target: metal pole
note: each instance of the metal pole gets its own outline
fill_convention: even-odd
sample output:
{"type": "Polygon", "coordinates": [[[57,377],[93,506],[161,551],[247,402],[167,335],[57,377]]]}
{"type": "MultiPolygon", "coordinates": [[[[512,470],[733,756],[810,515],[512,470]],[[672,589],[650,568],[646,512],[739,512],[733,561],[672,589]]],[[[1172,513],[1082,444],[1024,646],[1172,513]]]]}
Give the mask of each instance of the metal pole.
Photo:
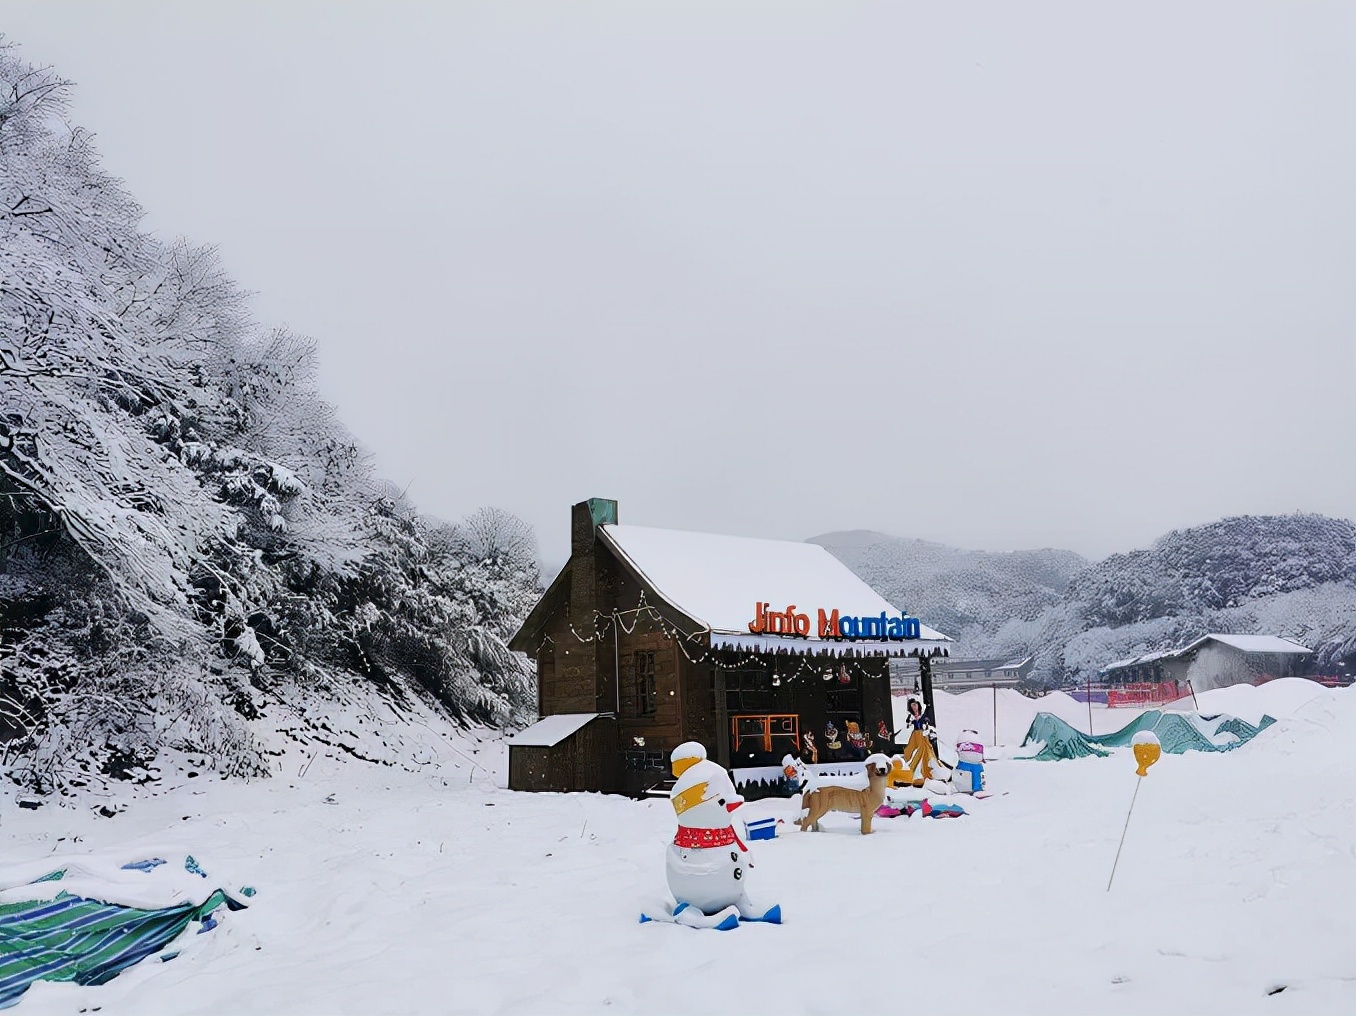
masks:
{"type": "Polygon", "coordinates": [[[1091,687],[1091,678],[1089,673],[1087,681],[1087,699],[1089,722],[1089,736],[1092,737],[1094,736],[1091,699],[1092,694],[1091,687]]]}
{"type": "Polygon", "coordinates": [[[996,694],[997,690],[996,683],[992,685],[993,691],[993,726],[994,732],[992,744],[997,745],[997,698],[996,694]]]}
{"type": "Polygon", "coordinates": [[[1107,890],[1109,892],[1123,845],[1139,787],[1142,778],[1137,777],[1137,781],[1125,824],[1113,865],[1112,871],[1108,881],[1107,890]]]}
{"type": "Polygon", "coordinates": [[[1193,706],[1196,711],[1199,711],[1199,707],[1194,688],[1190,679],[1188,679],[1187,684],[1193,700],[1193,706]]]}

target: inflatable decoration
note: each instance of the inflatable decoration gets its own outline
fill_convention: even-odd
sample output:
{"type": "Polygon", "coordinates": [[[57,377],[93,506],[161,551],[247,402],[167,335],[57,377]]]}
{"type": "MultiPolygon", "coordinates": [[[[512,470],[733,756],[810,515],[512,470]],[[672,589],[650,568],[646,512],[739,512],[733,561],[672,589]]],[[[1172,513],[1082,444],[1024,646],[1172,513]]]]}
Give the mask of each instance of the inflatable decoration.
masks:
{"type": "Polygon", "coordinates": [[[805,752],[809,757],[808,761],[812,764],[818,764],[818,749],[812,731],[805,731],[803,738],[805,752]]]}
{"type": "Polygon", "coordinates": [[[838,739],[839,735],[838,727],[830,720],[826,725],[824,734],[825,738],[825,745],[829,750],[834,751],[841,749],[842,745],[838,739]]]}
{"type": "Polygon", "coordinates": [[[1161,756],[1161,745],[1156,735],[1150,731],[1142,731],[1135,734],[1132,740],[1132,750],[1138,766],[1136,776],[1145,777],[1148,773],[1148,768],[1158,761],[1161,756]]]}
{"type": "Polygon", "coordinates": [[[1147,776],[1149,767],[1158,761],[1162,753],[1161,743],[1156,734],[1149,730],[1141,730],[1134,735],[1132,741],[1132,750],[1138,767],[1136,771],[1137,780],[1125,823],[1107,884],[1107,891],[1110,891],[1130,822],[1134,806],[1143,777],[1147,776]]]}
{"type": "Polygon", "coordinates": [[[889,781],[891,787],[911,786],[920,788],[933,777],[933,768],[937,761],[931,743],[923,732],[915,729],[911,734],[902,754],[894,756],[889,781]]]}
{"type": "Polygon", "coordinates": [[[973,730],[963,730],[956,744],[958,761],[950,780],[955,790],[961,793],[976,794],[985,789],[984,756],[984,744],[980,742],[978,733],[973,730]]]}
{"type": "Polygon", "coordinates": [[[867,739],[865,734],[861,729],[859,724],[855,721],[847,720],[845,723],[845,734],[848,741],[852,748],[861,751],[865,751],[867,746],[867,739]]]}
{"type": "Polygon", "coordinates": [[[754,866],[751,852],[735,831],[732,814],[743,802],[724,768],[707,759],[706,749],[698,742],[685,742],[672,752],[671,763],[676,782],[670,797],[678,822],[676,836],[668,848],[666,859],[666,881],[677,904],[669,914],[653,915],[641,914],[641,922],[664,921],[692,927],[731,931],[741,920],[781,923],[780,906],[760,911],[749,901],[746,882],[754,866]]]}
{"type": "Polygon", "coordinates": [[[821,784],[803,795],[804,813],[800,821],[801,831],[820,831],[819,820],[830,811],[859,815],[861,834],[866,835],[872,833],[872,818],[885,799],[888,778],[892,764],[890,759],[882,754],[873,754],[866,759],[864,767],[868,782],[866,787],[861,789],[835,784],[821,784]]]}

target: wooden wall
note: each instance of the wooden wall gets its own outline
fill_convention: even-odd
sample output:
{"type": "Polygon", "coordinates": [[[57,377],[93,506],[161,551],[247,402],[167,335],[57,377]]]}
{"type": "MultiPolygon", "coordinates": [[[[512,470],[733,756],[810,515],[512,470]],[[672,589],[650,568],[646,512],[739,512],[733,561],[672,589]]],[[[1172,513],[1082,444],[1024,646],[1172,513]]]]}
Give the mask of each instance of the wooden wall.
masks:
{"type": "Polygon", "coordinates": [[[509,745],[509,789],[528,791],[587,791],[620,792],[622,785],[617,727],[615,721],[606,717],[600,717],[586,724],[572,735],[553,746],[509,745]]]}
{"type": "Polygon", "coordinates": [[[570,631],[569,610],[563,609],[552,615],[543,634],[544,638],[537,655],[538,691],[538,711],[540,716],[598,711],[596,646],[579,642],[570,631]]]}
{"type": "Polygon", "coordinates": [[[511,790],[534,791],[563,791],[574,789],[571,785],[571,770],[567,751],[557,747],[510,745],[508,785],[511,790]]]}

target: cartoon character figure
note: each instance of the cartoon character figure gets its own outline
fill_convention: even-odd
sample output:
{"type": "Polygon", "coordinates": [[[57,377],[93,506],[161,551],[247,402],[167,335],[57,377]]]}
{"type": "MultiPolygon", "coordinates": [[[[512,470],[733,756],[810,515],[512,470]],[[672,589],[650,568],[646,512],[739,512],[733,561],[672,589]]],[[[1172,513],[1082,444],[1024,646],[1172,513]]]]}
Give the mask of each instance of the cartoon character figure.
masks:
{"type": "Polygon", "coordinates": [[[825,729],[826,747],[830,750],[837,750],[842,747],[841,742],[838,740],[839,732],[833,721],[829,720],[825,729]]]}
{"type": "Polygon", "coordinates": [[[855,749],[864,751],[866,747],[866,737],[864,733],[857,722],[850,720],[845,721],[846,735],[849,744],[855,749]]]}
{"type": "Polygon", "coordinates": [[[806,731],[803,735],[803,742],[805,753],[809,756],[809,760],[812,765],[818,763],[818,749],[812,732],[806,731]]]}
{"type": "Polygon", "coordinates": [[[878,723],[876,735],[881,742],[888,743],[892,743],[893,739],[893,735],[888,729],[884,720],[882,718],[878,723]]]}
{"type": "Polygon", "coordinates": [[[804,787],[805,769],[805,764],[799,759],[787,753],[782,760],[783,773],[786,783],[786,788],[789,794],[793,795],[802,791],[804,787]]]}
{"type": "Polygon", "coordinates": [[[962,731],[956,746],[958,761],[951,776],[951,782],[956,790],[962,793],[979,793],[985,789],[984,755],[985,748],[976,731],[968,729],[962,731]]]}
{"type": "Polygon", "coordinates": [[[892,765],[887,784],[890,788],[920,786],[925,782],[921,776],[916,777],[912,767],[906,760],[903,755],[895,755],[892,759],[892,765]]]}

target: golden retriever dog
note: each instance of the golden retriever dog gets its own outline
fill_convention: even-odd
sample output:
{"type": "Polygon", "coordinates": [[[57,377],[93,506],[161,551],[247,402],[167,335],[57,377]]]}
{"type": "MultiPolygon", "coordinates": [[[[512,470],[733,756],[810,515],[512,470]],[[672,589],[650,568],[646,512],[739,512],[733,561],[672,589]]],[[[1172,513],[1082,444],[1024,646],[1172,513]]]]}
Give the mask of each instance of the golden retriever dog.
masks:
{"type": "Polygon", "coordinates": [[[803,796],[802,803],[805,813],[799,824],[802,832],[819,829],[818,820],[831,811],[860,815],[861,834],[870,834],[872,821],[876,811],[884,802],[888,776],[891,769],[891,760],[883,754],[874,754],[865,759],[868,787],[863,790],[834,785],[821,785],[803,796]]]}

